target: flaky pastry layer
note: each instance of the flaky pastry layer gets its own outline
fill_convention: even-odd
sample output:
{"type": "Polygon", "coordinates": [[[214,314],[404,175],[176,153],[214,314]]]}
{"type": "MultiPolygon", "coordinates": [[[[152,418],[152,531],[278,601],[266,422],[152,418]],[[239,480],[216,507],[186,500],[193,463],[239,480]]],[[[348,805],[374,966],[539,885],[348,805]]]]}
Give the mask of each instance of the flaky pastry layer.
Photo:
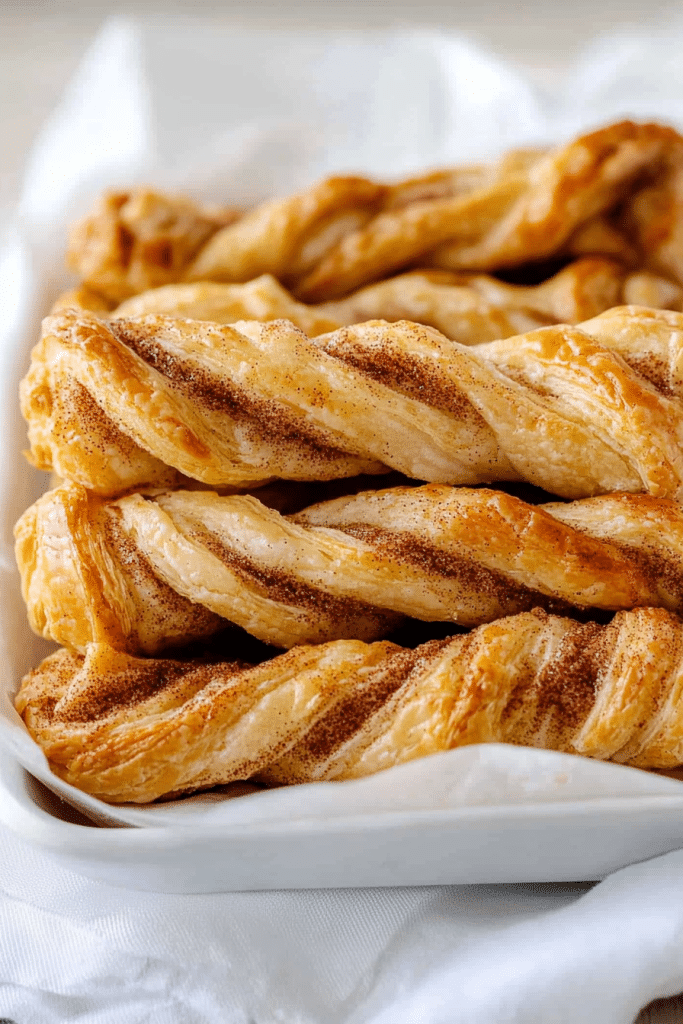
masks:
{"type": "Polygon", "coordinates": [[[683,288],[648,271],[628,272],[619,263],[599,257],[586,257],[576,260],[538,285],[528,286],[509,284],[487,275],[456,274],[444,271],[413,271],[363,288],[342,300],[315,305],[300,303],[269,273],[243,285],[208,282],[172,284],[146,291],[112,307],[84,285],[60,296],[51,312],[59,313],[67,309],[88,310],[118,318],[138,317],[153,313],[225,324],[245,319],[264,321],[286,318],[311,337],[375,318],[393,322],[404,319],[434,327],[460,344],[471,345],[516,335],[553,323],[575,324],[620,304],[629,303],[658,308],[681,310],[683,288]]]}
{"type": "Polygon", "coordinates": [[[65,485],[44,495],[21,518],[16,528],[18,562],[31,625],[46,638],[83,652],[93,640],[133,653],[151,653],[213,633],[229,620],[265,642],[282,647],[346,638],[370,640],[386,635],[402,616],[471,626],[536,606],[614,609],[649,605],[683,609],[683,509],[677,502],[640,495],[607,495],[581,501],[533,506],[502,492],[432,485],[365,492],[317,504],[285,517],[253,496],[180,491],[130,495],[107,503],[78,485],[65,485]]]}
{"type": "Polygon", "coordinates": [[[255,777],[270,784],[357,778],[419,757],[473,743],[503,742],[571,752],[646,768],[670,768],[683,763],[683,622],[665,610],[646,608],[619,612],[610,624],[582,623],[537,611],[498,620],[468,634],[407,650],[384,641],[368,645],[354,639],[296,648],[257,666],[137,659],[100,644],[90,645],[85,657],[59,650],[25,678],[15,703],[32,737],[42,747],[54,773],[81,789],[110,802],[148,802],[159,797],[255,777]]]}
{"type": "Polygon", "coordinates": [[[148,485],[177,485],[184,475],[212,487],[248,487],[269,479],[326,480],[393,468],[416,480],[454,484],[473,484],[522,479],[568,499],[623,490],[677,498],[683,496],[683,411],[680,367],[683,336],[683,313],[619,306],[577,326],[557,325],[484,345],[465,347],[428,328],[409,322],[370,321],[310,339],[289,321],[241,322],[231,326],[154,315],[104,321],[91,312],[69,310],[46,319],[21,391],[22,410],[28,422],[32,463],[107,496],[148,485]]]}

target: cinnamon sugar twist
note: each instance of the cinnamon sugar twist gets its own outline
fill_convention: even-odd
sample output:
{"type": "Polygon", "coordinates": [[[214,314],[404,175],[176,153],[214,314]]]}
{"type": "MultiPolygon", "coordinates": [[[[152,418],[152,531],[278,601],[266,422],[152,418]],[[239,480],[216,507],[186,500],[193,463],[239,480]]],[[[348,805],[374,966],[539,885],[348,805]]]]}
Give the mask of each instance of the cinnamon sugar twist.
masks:
{"type": "Polygon", "coordinates": [[[386,641],[370,644],[345,639],[314,647],[299,647],[257,666],[137,659],[102,645],[90,645],[85,658],[60,649],[26,677],[16,700],[17,709],[57,775],[85,791],[110,802],[148,802],[159,797],[256,777],[275,784],[357,778],[420,757],[471,743],[503,742],[571,752],[646,768],[669,768],[683,763],[683,623],[668,611],[647,608],[619,612],[609,625],[578,622],[536,611],[498,620],[468,634],[406,650],[386,641]]]}
{"type": "Polygon", "coordinates": [[[530,150],[510,153],[494,164],[436,172],[388,186],[356,177],[334,177],[290,197],[269,201],[235,219],[232,210],[221,214],[230,221],[223,227],[197,208],[194,218],[187,200],[178,201],[179,214],[174,213],[174,199],[148,192],[106,196],[101,206],[74,229],[70,247],[69,263],[87,286],[113,303],[151,287],[180,280],[242,282],[270,272],[305,301],[317,302],[344,295],[361,286],[416,264],[459,270],[495,270],[559,256],[595,254],[611,256],[683,282],[683,140],[675,131],[658,125],[622,121],[548,151],[530,150]],[[165,222],[188,222],[188,245],[169,240],[165,222]]]}
{"type": "Polygon", "coordinates": [[[683,412],[679,366],[683,329],[683,314],[627,307],[614,309],[580,326],[547,327],[514,338],[473,347],[460,346],[434,330],[405,321],[391,325],[375,320],[310,339],[286,320],[219,325],[159,316],[104,321],[86,312],[69,311],[47,318],[21,391],[22,410],[28,422],[32,462],[107,496],[145,485],[178,485],[184,475],[214,487],[248,487],[269,479],[324,480],[393,468],[416,480],[464,484],[523,479],[568,499],[615,491],[647,492],[664,498],[683,496],[683,412]]]}
{"type": "Polygon", "coordinates": [[[443,271],[419,271],[403,274],[360,290],[341,300],[312,306],[299,302],[270,274],[244,284],[201,283],[168,285],[140,293],[112,309],[99,296],[82,286],[59,297],[51,312],[58,313],[68,308],[94,311],[118,318],[140,317],[151,313],[228,324],[244,319],[264,321],[286,318],[312,337],[374,318],[393,322],[404,319],[432,326],[460,344],[471,345],[516,335],[553,323],[577,323],[623,303],[633,303],[654,308],[682,309],[683,289],[664,278],[647,272],[628,272],[619,264],[600,257],[586,257],[576,260],[537,286],[512,285],[487,275],[456,274],[443,271]]]}
{"type": "Polygon", "coordinates": [[[229,620],[265,642],[283,647],[342,638],[370,640],[386,635],[402,616],[471,626],[536,606],[614,609],[653,604],[675,610],[683,608],[683,509],[678,503],[643,495],[609,495],[581,501],[534,506],[502,492],[431,485],[361,493],[311,506],[286,517],[251,496],[222,496],[209,492],[164,492],[104,502],[76,485],[66,485],[44,495],[22,517],[16,527],[18,561],[31,625],[41,635],[82,652],[94,640],[122,650],[151,653],[215,632],[229,620]]]}

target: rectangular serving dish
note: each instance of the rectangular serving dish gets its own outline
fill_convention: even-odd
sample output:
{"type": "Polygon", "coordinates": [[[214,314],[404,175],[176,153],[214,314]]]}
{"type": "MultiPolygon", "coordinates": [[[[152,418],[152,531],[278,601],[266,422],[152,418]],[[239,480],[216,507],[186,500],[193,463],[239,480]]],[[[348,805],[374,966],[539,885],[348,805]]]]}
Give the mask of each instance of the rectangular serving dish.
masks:
{"type": "Polygon", "coordinates": [[[148,891],[187,893],[299,888],[415,885],[458,883],[597,880],[620,867],[683,847],[683,795],[582,800],[551,804],[476,807],[335,817],[317,820],[286,821],[234,826],[126,828],[96,828],[43,787],[6,752],[0,750],[0,822],[67,868],[109,884],[148,891]]]}

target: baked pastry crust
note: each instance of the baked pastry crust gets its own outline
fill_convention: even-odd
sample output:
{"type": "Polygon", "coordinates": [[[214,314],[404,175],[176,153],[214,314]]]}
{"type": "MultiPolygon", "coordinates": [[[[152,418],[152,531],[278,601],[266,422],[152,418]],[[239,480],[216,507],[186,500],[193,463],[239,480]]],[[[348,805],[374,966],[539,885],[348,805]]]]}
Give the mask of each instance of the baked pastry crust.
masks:
{"type": "Polygon", "coordinates": [[[142,802],[250,777],[277,784],[361,777],[419,757],[473,743],[504,742],[571,752],[646,768],[670,768],[683,763],[683,623],[666,610],[645,608],[619,612],[610,624],[582,623],[537,611],[498,620],[468,634],[406,650],[384,641],[368,645],[354,639],[297,648],[257,666],[138,659],[95,643],[84,657],[60,649],[25,678],[15,703],[31,735],[42,748],[55,775],[108,802],[142,802]]]}
{"type": "Polygon", "coordinates": [[[195,280],[248,281],[267,271],[286,281],[295,269],[305,274],[321,251],[325,251],[348,231],[361,226],[374,214],[391,189],[358,176],[335,177],[320,182],[301,194],[267,202],[246,213],[233,209],[204,208],[183,197],[170,196],[145,188],[122,193],[106,193],[95,210],[74,226],[69,239],[68,263],[85,284],[112,302],[119,302],[129,296],[188,277],[195,280]],[[201,267],[215,263],[218,257],[222,273],[204,274],[201,267]],[[227,237],[223,231],[232,225],[234,229],[227,237]]]}
{"type": "Polygon", "coordinates": [[[58,775],[109,801],[144,801],[250,777],[274,784],[355,777],[462,743],[498,741],[544,746],[647,767],[671,767],[683,763],[681,704],[683,624],[671,614],[683,597],[683,315],[629,306],[598,312],[621,301],[680,307],[683,278],[683,138],[668,128],[622,122],[552,150],[511,152],[495,164],[439,171],[392,185],[340,176],[242,214],[144,190],[111,194],[72,234],[70,260],[82,280],[49,317],[21,393],[35,463],[74,480],[39,500],[17,525],[17,555],[33,628],[85,653],[59,651],[25,679],[16,706],[58,775]],[[158,489],[196,481],[203,487],[244,488],[270,479],[329,480],[393,468],[431,485],[347,496],[286,517],[249,496],[158,489]],[[211,635],[227,619],[290,651],[258,666],[132,658],[211,635]],[[470,634],[404,651],[392,643],[364,643],[386,633],[404,615],[480,626],[470,634]],[[505,494],[444,485],[523,479],[568,498],[601,496],[533,508],[505,494]],[[539,286],[510,286],[478,272],[583,256],[539,286]],[[551,616],[537,605],[555,612],[571,606],[620,610],[609,626],[551,616]],[[80,485],[110,496],[144,486],[158,488],[107,502],[80,485]]]}
{"type": "Polygon", "coordinates": [[[51,312],[58,313],[69,308],[87,310],[119,318],[138,317],[154,313],[231,325],[242,319],[263,321],[286,318],[311,337],[374,318],[394,322],[405,319],[433,327],[460,344],[471,345],[516,335],[553,323],[577,324],[621,303],[634,303],[654,308],[681,309],[683,289],[668,280],[647,272],[627,272],[623,266],[600,257],[583,257],[536,286],[511,285],[487,275],[456,274],[444,271],[413,271],[361,289],[342,300],[310,306],[298,301],[270,274],[241,285],[210,282],[168,285],[141,293],[111,309],[104,299],[83,286],[59,297],[51,312]]]}
{"type": "Polygon", "coordinates": [[[240,210],[202,206],[183,196],[164,195],[153,190],[141,188],[129,191],[114,191],[105,193],[91,216],[77,223],[70,233],[68,263],[79,275],[91,294],[100,295],[100,301],[120,301],[127,296],[179,280],[187,264],[215,233],[239,218],[240,210]]]}
{"type": "Polygon", "coordinates": [[[576,502],[533,506],[502,492],[431,485],[360,493],[314,505],[287,517],[250,496],[222,496],[206,491],[134,494],[106,503],[76,485],[65,485],[41,497],[20,519],[15,530],[22,589],[32,627],[46,638],[83,652],[93,640],[133,653],[154,653],[214,632],[229,620],[262,640],[279,647],[344,638],[371,640],[386,635],[402,616],[471,626],[532,607],[617,609],[645,605],[683,610],[683,510],[677,502],[640,495],[607,495],[576,502]]]}
{"type": "MultiPolygon", "coordinates": [[[[610,213],[619,203],[628,206],[639,194],[638,183],[645,175],[658,180],[651,187],[655,195],[668,189],[670,178],[682,166],[683,141],[678,134],[657,124],[617,123],[537,155],[528,165],[495,176],[490,185],[465,195],[381,213],[363,229],[345,237],[298,286],[296,294],[309,301],[341,295],[367,281],[382,277],[413,260],[427,258],[431,265],[451,270],[491,270],[523,265],[573,251],[572,236],[580,233],[580,252],[606,254],[601,233],[596,238],[601,248],[589,250],[587,229],[591,222],[610,213]]],[[[631,219],[632,235],[608,220],[613,235],[622,238],[621,258],[641,252],[646,264],[675,277],[673,262],[653,234],[643,239],[643,222],[631,219]]],[[[668,211],[672,217],[680,213],[671,202],[668,211]]]]}
{"type": "Polygon", "coordinates": [[[85,284],[114,302],[150,287],[179,280],[244,282],[269,272],[305,301],[318,302],[345,295],[364,285],[411,266],[426,264],[450,270],[498,270],[552,257],[590,254],[607,256],[683,281],[683,139],[669,127],[624,121],[598,130],[551,150],[518,150],[489,165],[449,169],[388,186],[357,177],[331,178],[293,196],[267,202],[235,219],[233,210],[220,214],[230,221],[222,228],[190,204],[147,191],[107,196],[99,209],[79,224],[72,234],[69,262],[85,284]],[[165,222],[187,223],[188,246],[165,243],[165,222]]]}
{"type": "Polygon", "coordinates": [[[32,463],[108,496],[146,485],[178,485],[183,474],[212,487],[249,487],[269,479],[322,480],[395,469],[414,479],[462,485],[522,479],[568,499],[615,491],[648,492],[661,497],[683,496],[683,415],[678,368],[683,339],[683,314],[629,307],[612,310],[582,325],[543,328],[514,338],[473,347],[460,346],[432,329],[408,322],[371,321],[310,339],[287,321],[243,322],[230,326],[156,316],[105,321],[87,312],[68,311],[46,319],[21,391],[22,410],[28,422],[32,463]]]}
{"type": "Polygon", "coordinates": [[[403,319],[431,326],[463,345],[477,344],[528,332],[539,327],[555,323],[577,324],[621,304],[640,304],[655,308],[680,310],[683,290],[669,280],[648,272],[631,272],[616,262],[599,257],[582,257],[536,285],[510,284],[486,274],[453,273],[445,271],[413,271],[364,288],[343,299],[313,307],[330,316],[340,318],[339,327],[377,318],[393,322],[403,319]]]}

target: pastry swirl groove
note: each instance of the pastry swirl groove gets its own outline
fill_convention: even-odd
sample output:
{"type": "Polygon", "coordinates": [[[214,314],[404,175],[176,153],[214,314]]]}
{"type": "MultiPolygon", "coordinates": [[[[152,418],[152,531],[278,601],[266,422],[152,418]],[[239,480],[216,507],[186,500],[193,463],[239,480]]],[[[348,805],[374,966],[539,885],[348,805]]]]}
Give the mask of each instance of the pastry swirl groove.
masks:
{"type": "Polygon", "coordinates": [[[624,122],[608,126],[553,149],[512,152],[493,164],[439,171],[389,186],[354,177],[330,178],[292,196],[267,202],[240,216],[225,210],[225,227],[190,203],[146,192],[106,196],[97,210],[74,229],[70,247],[70,264],[87,286],[116,302],[145,289],[180,280],[242,282],[270,272],[305,301],[320,301],[344,295],[361,286],[418,263],[454,270],[495,270],[561,255],[610,255],[665,274],[683,284],[681,195],[683,144],[677,132],[659,125],[624,122]],[[191,244],[182,246],[165,223],[186,222],[191,244]]]}
{"type": "Polygon", "coordinates": [[[679,365],[683,348],[683,314],[629,307],[612,310],[578,327],[548,327],[511,339],[470,347],[460,346],[432,329],[408,322],[370,321],[310,339],[287,321],[243,322],[230,326],[156,316],[104,321],[91,313],[71,310],[46,319],[21,391],[22,410],[28,422],[32,462],[107,496],[145,485],[179,484],[183,474],[213,487],[248,487],[272,478],[322,480],[395,469],[414,479],[457,485],[522,479],[568,499],[615,491],[646,492],[665,497],[683,497],[683,411],[679,365]]]}
{"type": "Polygon", "coordinates": [[[407,650],[385,641],[368,645],[353,639],[297,648],[256,666],[138,659],[94,643],[84,657],[60,649],[25,678],[15,703],[30,732],[42,748],[54,773],[76,786],[109,802],[140,802],[255,776],[271,784],[357,778],[418,757],[472,743],[505,742],[571,752],[646,768],[669,768],[683,763],[683,623],[665,610],[645,608],[619,612],[610,624],[582,623],[537,611],[501,619],[463,635],[407,650]]]}
{"type": "Polygon", "coordinates": [[[438,485],[367,492],[320,503],[286,517],[249,495],[223,496],[203,491],[134,494],[107,503],[73,484],[48,492],[23,515],[16,528],[18,562],[31,624],[45,637],[82,651],[94,640],[131,653],[153,652],[215,632],[229,620],[266,642],[282,647],[346,638],[372,640],[387,634],[401,616],[472,626],[533,607],[615,609],[647,605],[683,609],[683,509],[675,502],[638,495],[609,495],[566,504],[531,505],[499,491],[459,489],[438,485]]]}

